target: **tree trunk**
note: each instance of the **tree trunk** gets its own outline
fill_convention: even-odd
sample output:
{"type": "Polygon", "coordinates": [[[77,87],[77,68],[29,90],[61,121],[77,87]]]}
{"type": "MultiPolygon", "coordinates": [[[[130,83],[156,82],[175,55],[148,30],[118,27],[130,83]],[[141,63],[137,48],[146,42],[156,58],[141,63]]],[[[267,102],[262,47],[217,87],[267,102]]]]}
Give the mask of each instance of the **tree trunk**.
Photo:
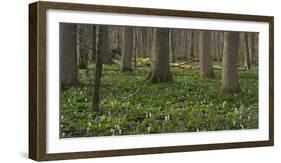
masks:
{"type": "Polygon", "coordinates": [[[121,65],[121,72],[133,71],[132,70],[132,62],[133,46],[133,28],[131,27],[125,27],[124,36],[123,46],[122,50],[121,65]]]}
{"type": "Polygon", "coordinates": [[[175,58],[174,54],[175,52],[174,51],[174,47],[173,49],[174,44],[172,30],[171,28],[169,31],[169,54],[171,59],[170,60],[173,64],[175,62],[175,58]]]}
{"type": "Polygon", "coordinates": [[[184,31],[186,32],[186,37],[185,35],[186,39],[185,37],[186,41],[185,43],[186,51],[186,59],[188,60],[192,58],[192,33],[189,29],[188,31],[184,31]]]}
{"type": "Polygon", "coordinates": [[[95,75],[94,88],[93,95],[92,110],[98,112],[99,110],[100,92],[101,81],[103,64],[103,58],[102,56],[107,53],[108,53],[108,38],[106,33],[108,32],[106,26],[99,26],[97,35],[98,35],[98,40],[96,58],[96,68],[95,75]]]}
{"type": "Polygon", "coordinates": [[[198,32],[200,31],[194,30],[192,32],[192,54],[191,52],[192,56],[191,55],[192,59],[194,57],[198,57],[198,49],[199,51],[198,44],[199,46],[198,41],[198,32]]]}
{"type": "Polygon", "coordinates": [[[225,32],[224,35],[225,39],[224,43],[223,60],[222,82],[222,86],[221,91],[223,94],[232,94],[240,92],[239,77],[237,65],[238,56],[239,42],[239,33],[237,32],[225,32]]]}
{"type": "Polygon", "coordinates": [[[147,28],[146,31],[147,38],[146,43],[145,50],[146,48],[146,54],[149,58],[151,55],[152,41],[152,30],[153,32],[152,28],[147,28]]]}
{"type": "Polygon", "coordinates": [[[211,51],[212,53],[211,42],[211,32],[209,31],[200,31],[199,34],[199,52],[200,70],[200,77],[204,79],[209,79],[214,78],[214,74],[213,69],[211,51]]]}
{"type": "Polygon", "coordinates": [[[102,58],[102,63],[105,64],[111,64],[113,63],[112,58],[112,56],[110,52],[109,45],[109,32],[108,27],[105,27],[101,26],[103,33],[102,32],[103,47],[106,47],[106,49],[103,49],[102,58]]]}
{"type": "Polygon", "coordinates": [[[256,67],[258,64],[258,58],[259,44],[259,33],[254,33],[254,39],[252,57],[252,65],[253,63],[256,67]]]}
{"type": "Polygon", "coordinates": [[[87,27],[87,25],[82,24],[78,24],[77,27],[77,49],[78,63],[79,69],[86,69],[88,65],[88,62],[89,58],[88,58],[90,47],[88,43],[89,31],[87,27]]]}
{"type": "Polygon", "coordinates": [[[220,61],[222,60],[223,53],[224,41],[224,32],[218,32],[218,51],[217,60],[220,61]]]}
{"type": "Polygon", "coordinates": [[[91,47],[92,51],[90,56],[89,57],[89,61],[92,63],[94,63],[96,59],[96,52],[97,46],[96,42],[97,43],[96,31],[96,27],[97,26],[93,25],[91,31],[92,29],[91,36],[91,47]]]}
{"type": "Polygon", "coordinates": [[[77,40],[76,35],[77,29],[77,25],[65,23],[61,23],[59,27],[60,27],[60,36],[59,38],[60,44],[59,48],[60,52],[60,83],[63,85],[68,85],[72,86],[77,85],[79,84],[78,79],[77,57],[77,50],[76,52],[77,40]]]}
{"type": "Polygon", "coordinates": [[[244,69],[246,70],[250,70],[251,68],[250,55],[251,51],[250,38],[246,32],[244,35],[245,50],[244,53],[244,69]]]}
{"type": "Polygon", "coordinates": [[[172,82],[172,80],[173,80],[170,72],[169,61],[169,29],[154,29],[153,36],[153,47],[152,45],[153,50],[151,60],[151,66],[150,79],[152,83],[167,82],[165,83],[172,82]]]}

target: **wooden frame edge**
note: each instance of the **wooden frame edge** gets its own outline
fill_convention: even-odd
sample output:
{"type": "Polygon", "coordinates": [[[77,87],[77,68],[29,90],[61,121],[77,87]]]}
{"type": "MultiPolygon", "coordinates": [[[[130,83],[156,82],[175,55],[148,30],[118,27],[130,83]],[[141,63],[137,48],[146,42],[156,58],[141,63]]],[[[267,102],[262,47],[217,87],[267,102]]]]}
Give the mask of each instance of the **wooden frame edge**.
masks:
{"type": "Polygon", "coordinates": [[[274,145],[274,17],[270,16],[248,15],[193,11],[170,10],[164,9],[142,8],[115,6],[95,5],[88,4],[67,3],[41,1],[29,4],[29,158],[37,161],[58,160],[73,159],[99,157],[148,154],[180,152],[207,150],[226,149],[251,147],[272,146],[274,145]],[[57,9],[106,12],[135,14],[156,15],[172,16],[193,17],[199,18],[220,19],[268,22],[269,24],[269,79],[269,94],[270,98],[269,103],[269,141],[264,141],[243,142],[233,143],[211,144],[197,145],[179,146],[165,147],[143,148],[133,149],[115,150],[101,151],[79,152],[66,153],[48,154],[46,152],[46,87],[46,9],[57,9]]]}
{"type": "Polygon", "coordinates": [[[37,145],[39,140],[38,137],[37,131],[38,125],[37,127],[38,122],[37,111],[37,50],[38,46],[37,39],[38,30],[37,25],[37,21],[38,15],[37,16],[38,7],[38,3],[33,3],[29,5],[29,158],[36,160],[38,160],[38,147],[37,145]]]}

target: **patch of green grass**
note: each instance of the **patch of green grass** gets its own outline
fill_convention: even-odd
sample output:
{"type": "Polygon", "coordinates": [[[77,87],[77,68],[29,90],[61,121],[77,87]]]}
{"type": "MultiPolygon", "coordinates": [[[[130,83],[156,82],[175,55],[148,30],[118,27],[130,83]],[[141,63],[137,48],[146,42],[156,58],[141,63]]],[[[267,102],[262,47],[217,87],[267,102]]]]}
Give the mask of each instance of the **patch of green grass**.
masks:
{"type": "Polygon", "coordinates": [[[61,137],[126,135],[139,134],[165,133],[226,130],[245,129],[251,129],[258,128],[258,74],[251,72],[240,72],[240,83],[242,92],[234,95],[220,95],[221,75],[221,71],[215,71],[216,78],[212,80],[204,80],[200,79],[197,70],[188,70],[173,68],[171,70],[174,80],[172,84],[153,84],[146,79],[148,68],[138,68],[132,72],[120,74],[118,65],[104,66],[102,80],[101,93],[100,112],[96,113],[91,110],[92,92],[93,86],[90,78],[94,76],[94,68],[87,72],[80,70],[80,86],[67,89],[61,93],[61,137]],[[139,90],[137,94],[129,98],[128,97],[136,92],[139,90]]]}

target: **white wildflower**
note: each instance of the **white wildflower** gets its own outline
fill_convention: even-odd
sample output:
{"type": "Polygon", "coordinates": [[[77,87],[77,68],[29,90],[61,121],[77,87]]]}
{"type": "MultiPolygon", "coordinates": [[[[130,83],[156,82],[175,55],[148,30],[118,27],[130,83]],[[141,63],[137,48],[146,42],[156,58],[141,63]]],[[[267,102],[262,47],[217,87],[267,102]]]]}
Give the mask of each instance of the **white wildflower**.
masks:
{"type": "Polygon", "coordinates": [[[147,132],[150,133],[151,128],[150,125],[147,129],[147,132]]]}
{"type": "Polygon", "coordinates": [[[226,102],[227,101],[223,101],[223,108],[225,108],[226,102]]]}

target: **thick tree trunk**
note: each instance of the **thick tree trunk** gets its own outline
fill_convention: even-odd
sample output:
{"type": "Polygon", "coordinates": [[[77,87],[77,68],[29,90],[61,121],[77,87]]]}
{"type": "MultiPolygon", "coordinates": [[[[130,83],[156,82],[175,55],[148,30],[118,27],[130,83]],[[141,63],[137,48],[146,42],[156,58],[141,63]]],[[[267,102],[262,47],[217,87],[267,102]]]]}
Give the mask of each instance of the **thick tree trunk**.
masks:
{"type": "Polygon", "coordinates": [[[212,53],[211,42],[211,32],[209,31],[200,31],[199,34],[199,52],[200,70],[200,77],[204,79],[209,79],[214,78],[214,74],[213,69],[211,51],[212,53]]]}
{"type": "Polygon", "coordinates": [[[77,25],[71,24],[61,23],[60,26],[60,35],[59,39],[60,43],[59,49],[60,53],[60,83],[63,85],[68,85],[73,86],[78,84],[78,77],[77,56],[77,50],[76,52],[77,40],[76,35],[77,29],[77,25]]]}
{"type": "Polygon", "coordinates": [[[101,82],[103,63],[103,58],[102,56],[107,53],[108,53],[108,38],[106,33],[108,32],[106,26],[99,26],[98,29],[98,41],[96,57],[96,68],[94,84],[93,97],[92,106],[92,110],[98,112],[99,110],[100,92],[101,82]]]}
{"type": "Polygon", "coordinates": [[[150,79],[152,83],[167,82],[165,83],[172,82],[172,80],[173,80],[170,72],[169,61],[169,29],[154,29],[153,38],[153,44],[152,49],[153,47],[153,52],[151,58],[151,66],[150,79]]]}
{"type": "Polygon", "coordinates": [[[132,63],[133,47],[133,28],[131,27],[125,27],[124,36],[123,46],[122,50],[121,65],[121,72],[133,71],[132,70],[132,63]]]}
{"type": "Polygon", "coordinates": [[[239,33],[237,32],[225,32],[224,35],[225,38],[223,56],[223,62],[222,81],[222,85],[221,92],[224,94],[232,94],[240,92],[239,77],[237,65],[238,56],[239,42],[239,33]]]}

